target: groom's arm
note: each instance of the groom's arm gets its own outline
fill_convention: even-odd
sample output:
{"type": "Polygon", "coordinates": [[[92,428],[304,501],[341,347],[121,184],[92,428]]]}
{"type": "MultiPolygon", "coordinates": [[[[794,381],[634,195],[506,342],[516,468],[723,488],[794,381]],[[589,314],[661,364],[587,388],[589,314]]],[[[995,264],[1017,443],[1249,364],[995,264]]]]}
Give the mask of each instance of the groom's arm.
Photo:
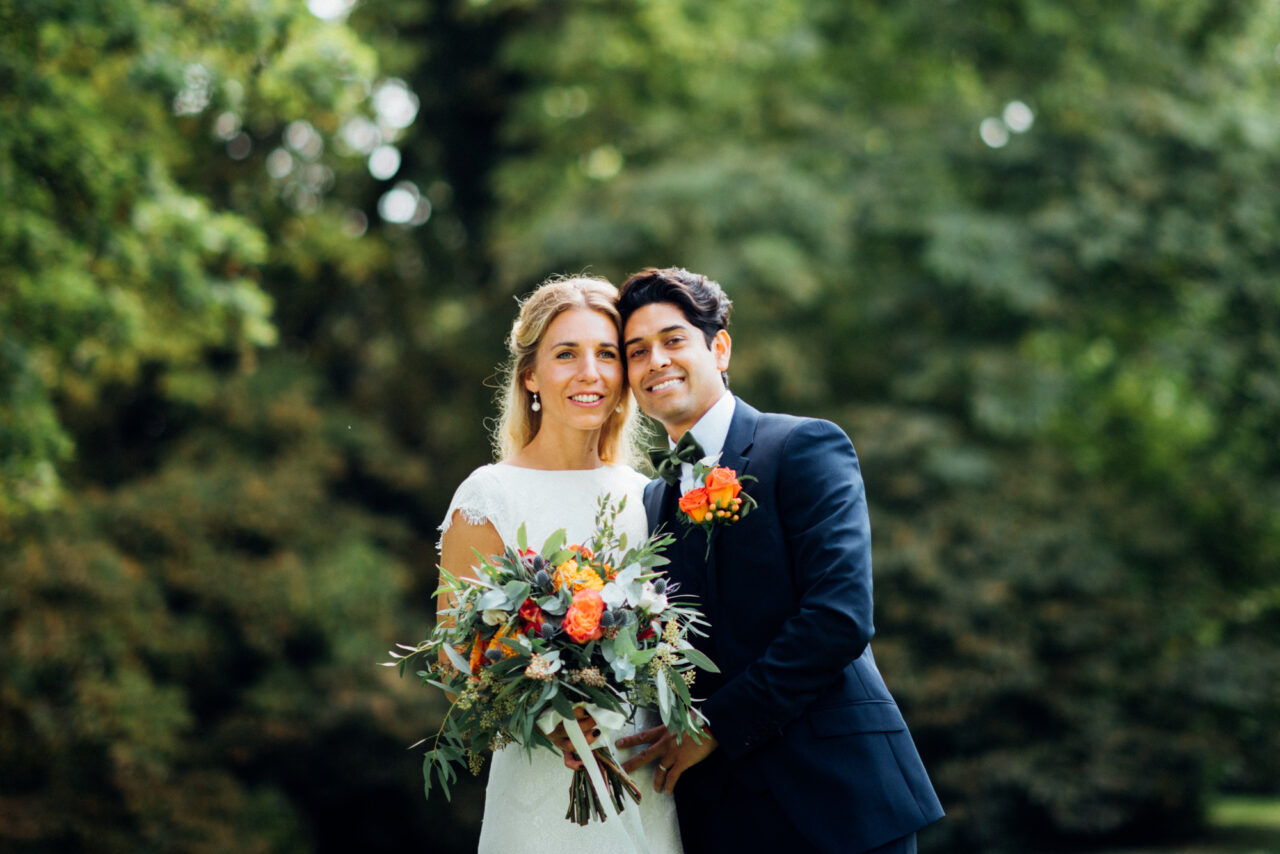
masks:
{"type": "Polygon", "coordinates": [[[853,445],[843,431],[831,422],[807,420],[790,433],[783,444],[775,498],[793,574],[791,579],[779,578],[779,584],[793,583],[799,592],[798,607],[762,655],[705,701],[702,707],[719,746],[735,759],[776,737],[782,726],[794,719],[838,680],[842,670],[863,653],[873,635],[870,530],[862,478],[853,445]]]}

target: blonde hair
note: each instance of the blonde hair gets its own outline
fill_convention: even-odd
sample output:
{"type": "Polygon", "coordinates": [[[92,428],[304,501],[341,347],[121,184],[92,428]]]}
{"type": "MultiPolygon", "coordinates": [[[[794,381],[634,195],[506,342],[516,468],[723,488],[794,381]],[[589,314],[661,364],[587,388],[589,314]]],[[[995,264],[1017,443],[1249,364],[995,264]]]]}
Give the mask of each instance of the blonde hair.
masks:
{"type": "MultiPolygon", "coordinates": [[[[618,292],[614,285],[601,278],[577,276],[550,278],[520,303],[520,311],[508,338],[509,359],[502,372],[502,386],[499,397],[499,416],[493,438],[495,454],[499,460],[509,459],[533,440],[541,426],[541,413],[532,410],[532,395],[525,386],[524,380],[535,368],[537,350],[548,327],[563,312],[576,309],[595,311],[608,317],[621,337],[622,323],[616,305],[618,292]]],[[[638,428],[631,394],[625,385],[625,372],[619,411],[610,412],[601,428],[598,449],[601,461],[607,464],[631,463],[635,456],[638,428]]]]}

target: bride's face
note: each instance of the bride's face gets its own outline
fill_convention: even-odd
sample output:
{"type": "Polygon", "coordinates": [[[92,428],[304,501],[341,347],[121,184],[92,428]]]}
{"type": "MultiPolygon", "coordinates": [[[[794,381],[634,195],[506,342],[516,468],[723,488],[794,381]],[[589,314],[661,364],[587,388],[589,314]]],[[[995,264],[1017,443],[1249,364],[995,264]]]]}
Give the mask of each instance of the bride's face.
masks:
{"type": "Polygon", "coordinates": [[[559,314],[547,328],[538,347],[534,370],[525,379],[526,389],[540,394],[543,425],[561,423],[573,428],[587,430],[599,429],[621,400],[624,374],[617,331],[611,319],[606,315],[587,309],[572,309],[559,314]]]}

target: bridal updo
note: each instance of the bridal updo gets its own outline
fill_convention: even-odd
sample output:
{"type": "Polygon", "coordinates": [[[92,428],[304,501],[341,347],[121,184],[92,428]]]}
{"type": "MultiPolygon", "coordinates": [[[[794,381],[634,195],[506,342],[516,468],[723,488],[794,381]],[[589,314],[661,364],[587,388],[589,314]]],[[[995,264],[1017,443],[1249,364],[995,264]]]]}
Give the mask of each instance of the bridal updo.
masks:
{"type": "MultiPolygon", "coordinates": [[[[541,425],[542,413],[532,410],[532,395],[525,386],[524,379],[534,370],[538,347],[547,329],[557,316],[567,310],[582,309],[594,311],[609,317],[621,339],[622,324],[616,305],[618,292],[614,285],[601,278],[578,276],[554,278],[546,281],[520,303],[520,311],[508,338],[509,359],[503,370],[499,404],[500,412],[494,438],[495,452],[499,460],[507,460],[534,439],[541,425]]],[[[601,461],[608,464],[631,463],[637,434],[637,427],[632,397],[625,385],[626,373],[624,369],[620,412],[610,412],[600,432],[598,451],[601,461]]]]}

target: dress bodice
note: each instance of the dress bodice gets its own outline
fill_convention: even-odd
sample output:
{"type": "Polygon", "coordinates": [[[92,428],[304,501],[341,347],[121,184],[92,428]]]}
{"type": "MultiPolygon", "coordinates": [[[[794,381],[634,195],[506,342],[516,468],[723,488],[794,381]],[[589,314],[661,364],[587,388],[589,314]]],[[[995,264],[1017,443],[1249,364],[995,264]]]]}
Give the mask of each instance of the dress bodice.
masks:
{"type": "Polygon", "coordinates": [[[647,535],[647,523],[642,499],[646,478],[627,466],[610,466],[581,470],[546,470],[526,468],[500,463],[479,467],[458,487],[440,529],[442,535],[452,525],[456,510],[469,525],[491,522],[505,545],[515,546],[520,525],[525,525],[528,547],[538,550],[552,533],[564,527],[568,543],[584,543],[593,532],[599,497],[607,495],[613,504],[626,497],[626,505],[617,522],[617,530],[626,533],[629,541],[638,542],[647,535]]]}

